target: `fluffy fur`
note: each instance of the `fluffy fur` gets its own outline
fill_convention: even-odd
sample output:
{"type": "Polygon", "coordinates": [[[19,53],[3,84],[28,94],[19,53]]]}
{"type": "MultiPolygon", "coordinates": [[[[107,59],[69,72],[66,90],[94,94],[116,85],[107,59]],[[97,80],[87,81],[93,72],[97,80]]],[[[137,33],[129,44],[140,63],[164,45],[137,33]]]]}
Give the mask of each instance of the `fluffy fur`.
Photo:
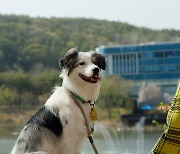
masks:
{"type": "MultiPolygon", "coordinates": [[[[75,93],[86,101],[96,101],[99,94],[100,88],[100,70],[105,69],[105,60],[104,56],[96,53],[90,52],[82,53],[84,52],[77,52],[77,48],[74,48],[69,50],[65,56],[60,60],[60,66],[62,69],[61,77],[63,78],[63,82],[61,87],[56,87],[53,93],[42,108],[29,120],[21,132],[16,142],[11,154],[22,154],[26,153],[37,154],[79,154],[81,150],[81,145],[84,139],[87,135],[87,130],[85,124],[84,118],[78,106],[75,104],[73,96],[71,92],[75,93]]],[[[93,122],[90,117],[90,105],[87,103],[84,104],[80,102],[85,113],[88,119],[89,126],[93,128],[93,122]]]]}

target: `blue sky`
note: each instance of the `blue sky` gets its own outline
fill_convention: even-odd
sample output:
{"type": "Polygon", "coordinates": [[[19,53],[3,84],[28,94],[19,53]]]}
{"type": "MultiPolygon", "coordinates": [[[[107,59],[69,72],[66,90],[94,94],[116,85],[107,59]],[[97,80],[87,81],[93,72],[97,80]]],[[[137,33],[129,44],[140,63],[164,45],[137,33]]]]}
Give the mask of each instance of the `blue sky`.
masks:
{"type": "Polygon", "coordinates": [[[118,21],[125,22],[141,27],[146,27],[154,29],[162,29],[166,28],[171,29],[171,28],[175,29],[180,30],[180,0],[0,0],[0,14],[8,14],[27,15],[35,17],[37,16],[46,17],[82,17],[89,18],[104,19],[112,21],[118,21]]]}

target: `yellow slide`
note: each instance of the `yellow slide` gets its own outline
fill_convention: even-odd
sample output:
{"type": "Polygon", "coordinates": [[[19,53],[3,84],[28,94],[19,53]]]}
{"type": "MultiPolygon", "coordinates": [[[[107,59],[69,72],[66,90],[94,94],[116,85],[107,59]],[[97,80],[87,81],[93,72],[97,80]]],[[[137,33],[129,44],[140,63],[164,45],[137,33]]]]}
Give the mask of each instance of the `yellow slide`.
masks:
{"type": "Polygon", "coordinates": [[[179,84],[176,93],[174,97],[174,99],[171,104],[171,108],[168,113],[167,118],[167,125],[168,127],[157,142],[154,147],[151,153],[152,154],[180,154],[180,82],[179,84]]]}

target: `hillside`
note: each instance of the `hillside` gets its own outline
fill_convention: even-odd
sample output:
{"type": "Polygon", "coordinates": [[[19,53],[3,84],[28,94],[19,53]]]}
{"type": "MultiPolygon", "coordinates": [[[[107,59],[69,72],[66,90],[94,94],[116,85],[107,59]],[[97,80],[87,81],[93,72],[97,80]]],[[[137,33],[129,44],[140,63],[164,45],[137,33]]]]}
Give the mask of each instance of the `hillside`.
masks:
{"type": "Polygon", "coordinates": [[[4,15],[0,15],[0,71],[2,72],[11,70],[27,72],[40,71],[53,68],[58,69],[58,58],[62,56],[68,49],[75,46],[79,46],[79,49],[83,51],[92,50],[101,45],[133,44],[138,43],[149,42],[154,41],[159,42],[170,41],[174,41],[180,37],[180,31],[172,30],[153,30],[145,28],[139,28],[125,23],[117,22],[111,22],[103,20],[87,19],[83,19],[79,18],[75,19],[71,18],[31,18],[27,16],[4,15]]]}
{"type": "MultiPolygon", "coordinates": [[[[0,118],[3,119],[0,125],[4,131],[16,129],[22,123],[40,106],[45,103],[55,85],[61,85],[61,80],[58,78],[59,74],[59,68],[58,64],[59,58],[63,56],[66,51],[74,46],[78,46],[81,51],[93,50],[97,47],[103,45],[108,45],[131,44],[149,42],[154,41],[158,42],[173,41],[180,37],[180,31],[172,30],[153,30],[145,28],[139,28],[125,23],[117,22],[111,22],[103,20],[87,19],[49,18],[31,18],[27,16],[4,15],[0,15],[0,118]],[[26,111],[27,117],[25,114],[26,111]]],[[[113,119],[114,117],[119,118],[121,109],[129,113],[132,109],[132,98],[129,92],[131,87],[132,83],[119,77],[112,77],[103,79],[100,99],[97,103],[97,107],[101,110],[100,117],[104,117],[101,119],[113,119]]]]}

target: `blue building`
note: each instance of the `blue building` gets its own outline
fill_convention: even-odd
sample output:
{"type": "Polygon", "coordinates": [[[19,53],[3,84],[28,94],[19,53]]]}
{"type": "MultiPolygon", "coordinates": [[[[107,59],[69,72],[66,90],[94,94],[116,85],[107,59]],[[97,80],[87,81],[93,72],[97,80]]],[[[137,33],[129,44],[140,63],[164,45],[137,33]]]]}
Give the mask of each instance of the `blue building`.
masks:
{"type": "Polygon", "coordinates": [[[155,83],[158,85],[163,87],[166,92],[174,94],[177,84],[177,83],[180,78],[180,42],[167,42],[165,43],[154,43],[135,45],[131,45],[109,46],[102,46],[96,49],[98,53],[99,52],[106,56],[107,64],[107,69],[106,74],[107,76],[112,75],[119,75],[125,79],[134,80],[137,86],[142,84],[142,81],[151,82],[155,83]]]}

